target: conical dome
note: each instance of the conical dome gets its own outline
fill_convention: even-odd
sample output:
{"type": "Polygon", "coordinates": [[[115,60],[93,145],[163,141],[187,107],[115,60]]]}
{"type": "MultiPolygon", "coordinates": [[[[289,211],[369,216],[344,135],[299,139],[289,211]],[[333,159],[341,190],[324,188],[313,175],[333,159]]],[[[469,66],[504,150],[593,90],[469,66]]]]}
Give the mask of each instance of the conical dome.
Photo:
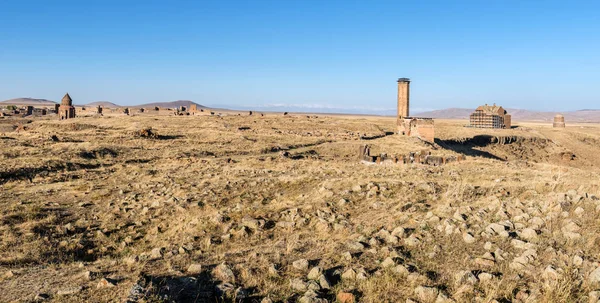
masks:
{"type": "Polygon", "coordinates": [[[69,94],[67,93],[62,99],[61,105],[72,106],[72,100],[69,94]]]}

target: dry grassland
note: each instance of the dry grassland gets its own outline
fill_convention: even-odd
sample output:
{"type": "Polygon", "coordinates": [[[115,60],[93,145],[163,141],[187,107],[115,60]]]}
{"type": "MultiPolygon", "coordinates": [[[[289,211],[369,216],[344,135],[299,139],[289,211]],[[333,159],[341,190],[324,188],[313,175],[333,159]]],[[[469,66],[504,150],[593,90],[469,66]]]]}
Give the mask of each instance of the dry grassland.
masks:
{"type": "Polygon", "coordinates": [[[466,121],[436,121],[436,145],[429,145],[416,139],[393,135],[395,122],[393,118],[289,115],[161,116],[148,115],[87,117],[65,121],[0,118],[0,302],[33,302],[423,302],[597,302],[600,295],[600,184],[600,125],[571,125],[557,131],[549,125],[522,123],[512,130],[481,130],[461,127],[466,121]],[[422,165],[366,165],[356,160],[360,145],[370,143],[373,152],[401,155],[430,148],[434,155],[467,155],[467,161],[437,167],[422,165]],[[152,127],[152,134],[138,132],[152,127]]]}

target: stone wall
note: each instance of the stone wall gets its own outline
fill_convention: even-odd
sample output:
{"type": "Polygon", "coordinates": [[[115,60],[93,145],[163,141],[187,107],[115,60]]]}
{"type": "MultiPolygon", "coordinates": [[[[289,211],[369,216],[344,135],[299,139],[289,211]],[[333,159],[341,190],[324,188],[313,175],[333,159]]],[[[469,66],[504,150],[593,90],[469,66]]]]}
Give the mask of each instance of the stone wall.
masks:
{"type": "Polygon", "coordinates": [[[434,143],[435,137],[435,128],[433,119],[425,118],[405,118],[397,120],[399,124],[398,127],[399,133],[407,136],[416,137],[422,140],[427,142],[434,143]]]}
{"type": "Polygon", "coordinates": [[[360,161],[367,163],[382,164],[386,163],[395,164],[421,164],[437,166],[449,163],[463,161],[467,159],[464,155],[454,156],[433,156],[429,150],[425,150],[416,152],[411,152],[405,155],[389,155],[385,153],[377,155],[371,155],[371,149],[369,145],[360,145],[359,150],[358,157],[360,161]]]}

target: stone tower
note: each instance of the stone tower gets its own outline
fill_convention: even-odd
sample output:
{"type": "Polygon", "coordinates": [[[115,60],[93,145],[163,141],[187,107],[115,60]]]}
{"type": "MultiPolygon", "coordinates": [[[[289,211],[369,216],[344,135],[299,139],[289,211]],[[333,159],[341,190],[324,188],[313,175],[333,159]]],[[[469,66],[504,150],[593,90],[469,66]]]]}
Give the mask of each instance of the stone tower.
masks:
{"type": "Polygon", "coordinates": [[[62,99],[61,104],[59,107],[58,113],[61,120],[66,119],[75,118],[75,108],[72,104],[72,100],[69,94],[67,93],[62,99]]]}
{"type": "Polygon", "coordinates": [[[398,102],[398,120],[409,117],[409,101],[410,79],[406,78],[399,78],[397,82],[398,82],[398,96],[397,94],[398,102]]]}
{"type": "Polygon", "coordinates": [[[559,114],[558,114],[554,117],[553,126],[555,128],[565,128],[565,119],[563,115],[559,114]]]}

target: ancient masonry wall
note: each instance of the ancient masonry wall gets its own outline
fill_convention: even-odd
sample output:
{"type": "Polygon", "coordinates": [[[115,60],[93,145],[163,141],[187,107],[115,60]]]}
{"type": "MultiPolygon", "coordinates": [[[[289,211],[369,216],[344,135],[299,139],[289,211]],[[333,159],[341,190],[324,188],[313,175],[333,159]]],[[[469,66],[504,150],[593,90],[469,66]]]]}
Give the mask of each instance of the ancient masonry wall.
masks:
{"type": "Polygon", "coordinates": [[[504,119],[504,128],[509,129],[512,127],[512,119],[511,115],[507,114],[505,114],[504,119]]]}
{"type": "Polygon", "coordinates": [[[400,119],[398,127],[400,133],[407,136],[416,137],[427,142],[434,143],[435,135],[434,120],[427,118],[406,118],[404,119],[400,119]]]}
{"type": "Polygon", "coordinates": [[[437,166],[449,163],[462,161],[466,160],[466,157],[462,155],[456,156],[433,156],[430,151],[426,150],[417,152],[410,152],[409,154],[397,156],[397,155],[388,156],[387,154],[371,155],[371,149],[369,145],[363,145],[359,147],[358,159],[367,163],[385,164],[383,163],[400,164],[423,164],[437,166]]]}

